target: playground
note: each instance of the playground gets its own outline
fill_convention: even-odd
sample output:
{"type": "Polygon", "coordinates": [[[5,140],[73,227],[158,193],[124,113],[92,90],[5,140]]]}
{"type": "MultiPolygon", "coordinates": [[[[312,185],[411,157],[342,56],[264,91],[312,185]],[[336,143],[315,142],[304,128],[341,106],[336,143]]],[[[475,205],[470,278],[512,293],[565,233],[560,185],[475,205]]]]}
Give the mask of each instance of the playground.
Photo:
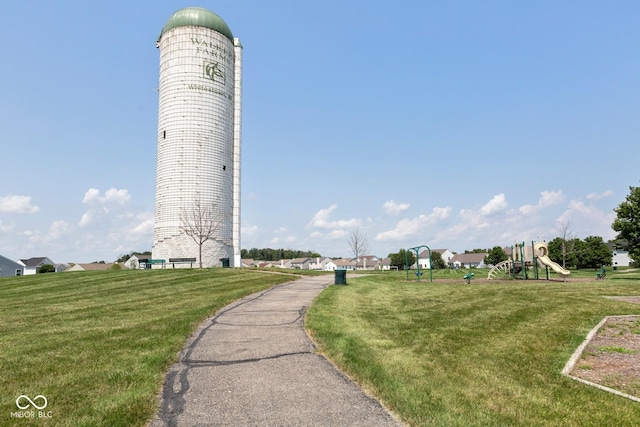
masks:
{"type": "Polygon", "coordinates": [[[545,242],[536,242],[532,241],[530,246],[524,243],[516,243],[511,249],[511,255],[508,260],[503,261],[492,267],[488,274],[487,279],[491,280],[504,278],[533,279],[537,280],[542,279],[550,280],[550,272],[552,271],[561,277],[563,281],[566,281],[571,272],[550,259],[548,255],[548,244],[545,242]]]}
{"type": "MultiPolygon", "coordinates": [[[[531,280],[552,280],[552,272],[563,281],[568,281],[570,276],[571,272],[549,258],[549,251],[547,242],[538,242],[532,241],[530,245],[524,242],[514,244],[510,249],[509,258],[492,267],[488,272],[487,280],[510,280],[514,279],[531,280]]],[[[409,254],[414,253],[418,261],[421,252],[428,252],[429,266],[433,265],[431,250],[427,245],[420,245],[406,250],[405,268],[408,281],[410,268],[409,261],[409,254]]],[[[418,282],[426,278],[424,270],[428,270],[428,280],[433,283],[433,269],[421,267],[420,262],[415,262],[416,268],[413,274],[418,282]]],[[[476,274],[468,269],[462,278],[469,285],[476,274]]],[[[602,268],[595,278],[600,280],[606,276],[606,269],[602,268]]]]}

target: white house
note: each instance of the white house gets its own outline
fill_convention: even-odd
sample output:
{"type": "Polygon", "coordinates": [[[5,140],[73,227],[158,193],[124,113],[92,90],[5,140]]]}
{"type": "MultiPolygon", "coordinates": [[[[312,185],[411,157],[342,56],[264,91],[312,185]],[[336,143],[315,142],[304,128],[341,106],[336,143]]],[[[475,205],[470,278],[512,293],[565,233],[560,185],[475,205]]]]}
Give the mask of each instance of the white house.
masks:
{"type": "Polygon", "coordinates": [[[613,254],[612,259],[612,266],[615,267],[629,266],[634,262],[629,256],[628,251],[621,249],[613,249],[612,254],[613,254]]]}
{"type": "Polygon", "coordinates": [[[357,262],[346,259],[339,259],[333,261],[336,267],[334,268],[337,270],[355,270],[356,268],[356,263],[357,262]]]}
{"type": "Polygon", "coordinates": [[[125,266],[129,269],[139,269],[140,267],[139,261],[142,259],[147,259],[151,258],[151,254],[144,254],[134,253],[122,264],[125,266]]]}
{"type": "Polygon", "coordinates": [[[296,269],[309,269],[309,266],[311,262],[311,258],[296,258],[292,260],[291,261],[291,268],[296,269]]]}
{"type": "MultiPolygon", "coordinates": [[[[447,249],[435,249],[431,250],[432,255],[435,252],[439,253],[445,264],[448,266],[455,254],[447,249]]],[[[426,269],[430,269],[429,251],[423,250],[419,255],[417,262],[421,268],[426,269]]]]}
{"type": "Polygon", "coordinates": [[[449,264],[455,268],[488,268],[487,264],[485,264],[484,259],[487,255],[487,253],[466,253],[464,254],[457,254],[452,257],[449,264]]]}
{"type": "Polygon", "coordinates": [[[37,273],[38,268],[44,265],[51,265],[56,266],[56,264],[47,257],[33,257],[28,259],[21,259],[17,262],[24,266],[24,275],[33,275],[37,273]]]}
{"type": "Polygon", "coordinates": [[[315,258],[311,258],[308,266],[310,270],[319,270],[328,271],[335,270],[335,265],[332,261],[331,258],[327,257],[321,258],[320,256],[315,258]]]}

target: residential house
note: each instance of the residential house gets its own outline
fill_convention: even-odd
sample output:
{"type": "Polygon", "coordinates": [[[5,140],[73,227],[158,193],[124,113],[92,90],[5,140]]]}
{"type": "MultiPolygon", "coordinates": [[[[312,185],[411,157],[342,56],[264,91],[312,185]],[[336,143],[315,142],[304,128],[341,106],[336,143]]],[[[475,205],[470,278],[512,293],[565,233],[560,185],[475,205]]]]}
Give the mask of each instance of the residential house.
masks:
{"type": "Polygon", "coordinates": [[[380,259],[379,269],[382,270],[390,270],[391,268],[391,258],[388,257],[381,260],[380,259]]]}
{"type": "Polygon", "coordinates": [[[449,263],[449,265],[455,268],[485,268],[489,267],[485,264],[484,259],[487,255],[487,253],[467,253],[463,254],[457,254],[452,257],[449,263]]]}
{"type": "Polygon", "coordinates": [[[24,275],[33,275],[37,273],[38,268],[44,265],[52,265],[55,269],[56,264],[47,257],[33,257],[28,259],[20,259],[18,262],[24,266],[24,275]]]}
{"type": "Polygon", "coordinates": [[[336,265],[335,270],[355,270],[356,268],[356,262],[348,259],[339,259],[335,260],[332,261],[336,265]]]}
{"type": "Polygon", "coordinates": [[[334,259],[327,258],[328,260],[325,264],[323,270],[326,271],[335,271],[337,268],[337,266],[334,259]]]}
{"type": "Polygon", "coordinates": [[[24,265],[20,263],[11,260],[5,257],[0,255],[0,277],[5,277],[20,276],[24,275],[24,265]]]}
{"type": "MultiPolygon", "coordinates": [[[[426,269],[431,269],[430,264],[429,251],[425,250],[419,254],[417,262],[421,268],[426,269]]],[[[439,253],[445,264],[445,265],[449,265],[451,261],[455,254],[447,249],[435,249],[431,250],[431,255],[435,252],[439,253]]]]}
{"type": "Polygon", "coordinates": [[[380,259],[376,256],[369,255],[371,256],[362,256],[355,260],[356,262],[356,270],[375,270],[379,269],[380,259]]]}
{"type": "Polygon", "coordinates": [[[140,265],[140,260],[145,260],[151,258],[151,254],[146,254],[134,253],[122,264],[129,269],[137,269],[141,268],[140,265]]]}
{"type": "Polygon", "coordinates": [[[613,244],[607,244],[612,251],[612,266],[615,267],[629,266],[633,264],[633,260],[629,256],[629,254],[627,250],[623,248],[618,248],[613,244]]]}
{"type": "Polygon", "coordinates": [[[254,267],[254,260],[249,258],[242,258],[242,267],[249,268],[254,267]]]}
{"type": "Polygon", "coordinates": [[[326,257],[322,258],[323,257],[318,257],[314,258],[310,258],[309,269],[312,270],[317,270],[330,271],[335,269],[335,265],[330,258],[326,257]]]}
{"type": "Polygon", "coordinates": [[[280,260],[274,264],[275,267],[282,268],[292,268],[292,260],[284,259],[282,259],[280,260]]]}
{"type": "Polygon", "coordinates": [[[292,260],[291,261],[291,268],[296,269],[303,269],[308,270],[311,262],[311,258],[296,258],[292,260]]]}
{"type": "Polygon", "coordinates": [[[128,268],[124,264],[112,263],[86,263],[84,264],[75,264],[65,270],[65,272],[82,271],[97,271],[113,269],[115,265],[119,265],[122,268],[128,268]]]}
{"type": "Polygon", "coordinates": [[[355,260],[356,264],[356,270],[373,270],[378,269],[378,264],[379,266],[380,261],[378,257],[374,255],[368,255],[364,256],[361,256],[355,260]]]}

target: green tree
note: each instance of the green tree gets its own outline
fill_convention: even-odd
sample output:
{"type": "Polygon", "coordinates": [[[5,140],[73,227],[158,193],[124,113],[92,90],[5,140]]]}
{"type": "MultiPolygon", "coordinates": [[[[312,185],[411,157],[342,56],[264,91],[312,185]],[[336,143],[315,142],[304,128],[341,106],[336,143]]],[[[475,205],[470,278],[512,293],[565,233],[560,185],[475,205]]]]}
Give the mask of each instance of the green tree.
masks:
{"type": "Polygon", "coordinates": [[[260,249],[256,248],[251,248],[250,250],[244,249],[241,250],[241,257],[244,259],[250,259],[266,261],[275,261],[283,259],[304,258],[315,258],[322,257],[319,253],[312,251],[306,251],[286,249],[280,249],[264,248],[260,249]]]}
{"type": "Polygon", "coordinates": [[[607,265],[610,265],[612,260],[612,252],[600,236],[587,236],[581,244],[581,250],[578,255],[579,265],[580,268],[596,268],[607,265]]]}
{"type": "Polygon", "coordinates": [[[55,272],[55,268],[53,265],[49,264],[45,264],[38,267],[37,272],[38,274],[42,273],[46,273],[55,272]]]}
{"type": "Polygon", "coordinates": [[[636,263],[640,261],[640,187],[636,187],[630,186],[630,192],[625,199],[614,211],[617,216],[612,225],[612,229],[618,233],[617,239],[626,240],[628,244],[629,255],[636,263]]]}
{"type": "Polygon", "coordinates": [[[485,249],[480,248],[476,248],[472,250],[465,250],[464,252],[465,254],[472,253],[485,253],[489,252],[485,249]]]}
{"type": "Polygon", "coordinates": [[[484,260],[485,264],[496,265],[503,261],[507,260],[508,256],[504,250],[499,246],[494,246],[488,253],[484,260]]]}
{"type": "Polygon", "coordinates": [[[434,269],[445,269],[446,265],[443,259],[442,258],[441,253],[432,251],[431,254],[431,268],[434,269]]]}
{"type": "Polygon", "coordinates": [[[390,259],[390,265],[396,267],[400,270],[404,270],[407,262],[409,267],[416,262],[416,257],[412,251],[407,252],[405,249],[400,249],[398,253],[389,254],[388,256],[390,259]]]}

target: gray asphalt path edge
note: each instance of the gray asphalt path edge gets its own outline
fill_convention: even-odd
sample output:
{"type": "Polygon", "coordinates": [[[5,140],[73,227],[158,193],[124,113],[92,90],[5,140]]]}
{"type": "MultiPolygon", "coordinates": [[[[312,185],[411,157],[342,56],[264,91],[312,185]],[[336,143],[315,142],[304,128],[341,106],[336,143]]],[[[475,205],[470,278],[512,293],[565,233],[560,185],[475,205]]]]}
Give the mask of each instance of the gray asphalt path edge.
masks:
{"type": "Polygon", "coordinates": [[[324,357],[315,353],[315,345],[305,332],[303,322],[306,310],[321,291],[333,282],[333,276],[315,276],[301,278],[246,297],[226,307],[200,325],[180,354],[179,361],[171,367],[165,378],[159,412],[150,423],[149,427],[180,426],[402,426],[397,418],[338,370],[324,357]]]}

